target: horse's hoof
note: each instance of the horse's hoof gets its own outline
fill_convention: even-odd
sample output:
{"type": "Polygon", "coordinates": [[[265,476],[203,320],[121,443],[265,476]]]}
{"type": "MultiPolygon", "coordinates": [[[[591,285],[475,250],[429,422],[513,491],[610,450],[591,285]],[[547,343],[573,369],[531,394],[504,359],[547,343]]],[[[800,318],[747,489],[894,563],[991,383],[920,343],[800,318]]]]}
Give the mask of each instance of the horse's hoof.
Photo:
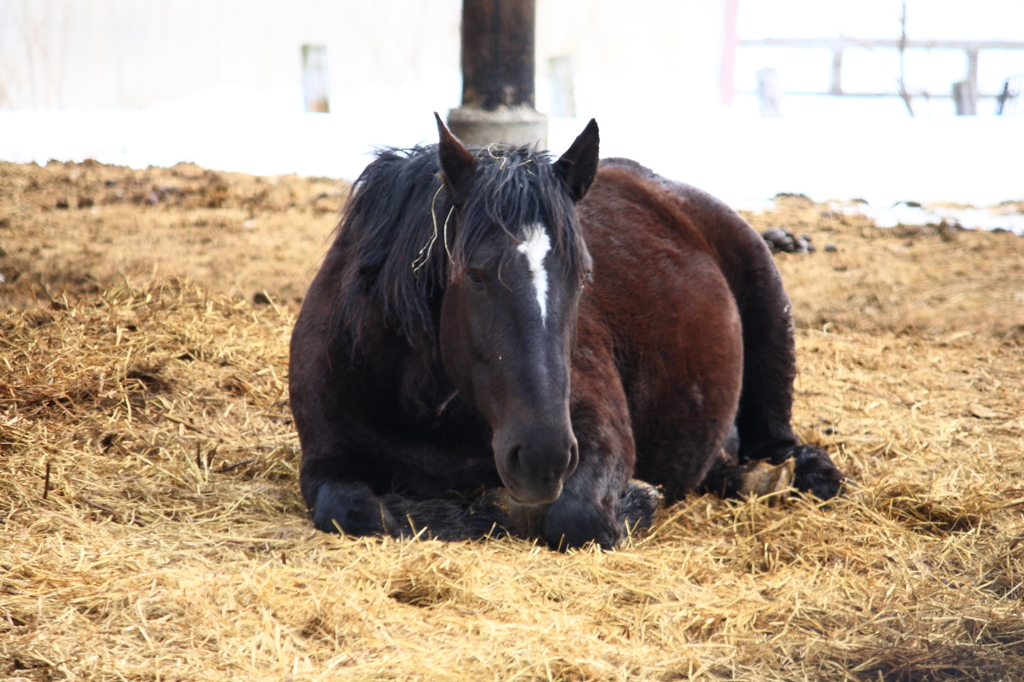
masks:
{"type": "Polygon", "coordinates": [[[775,465],[763,460],[759,460],[742,466],[742,470],[739,476],[740,481],[737,492],[744,497],[761,497],[770,496],[768,502],[771,507],[783,503],[788,496],[787,492],[794,484],[796,462],[792,457],[782,462],[775,465]]]}
{"type": "Polygon", "coordinates": [[[590,543],[594,543],[604,550],[611,550],[620,542],[621,534],[615,519],[603,515],[597,506],[569,499],[564,495],[550,505],[544,519],[544,526],[541,538],[553,549],[561,552],[582,547],[590,543]]]}
{"type": "Polygon", "coordinates": [[[810,493],[822,500],[829,500],[844,492],[844,488],[852,484],[852,480],[847,477],[834,463],[825,451],[819,447],[805,444],[793,447],[787,453],[787,461],[795,462],[794,487],[802,493],[810,493]]]}
{"type": "Polygon", "coordinates": [[[480,499],[481,507],[495,510],[502,530],[513,536],[530,539],[537,538],[543,539],[554,549],[564,550],[593,542],[608,550],[619,542],[619,538],[646,531],[663,505],[664,497],[659,489],[643,481],[634,479],[629,482],[615,507],[615,530],[601,519],[587,518],[582,513],[574,520],[560,524],[556,521],[549,522],[549,513],[555,503],[540,505],[521,504],[514,501],[504,488],[488,489],[480,499]]]}
{"type": "Polygon", "coordinates": [[[486,490],[483,494],[481,500],[484,506],[491,509],[496,509],[500,519],[499,524],[508,534],[522,538],[537,538],[541,535],[544,525],[545,514],[550,505],[536,505],[522,504],[513,500],[505,487],[486,490]]]}
{"type": "Polygon", "coordinates": [[[630,481],[616,505],[615,514],[616,520],[627,536],[646,531],[652,524],[655,517],[664,505],[664,496],[658,488],[640,480],[634,479],[630,481]]]}
{"type": "Polygon", "coordinates": [[[364,484],[336,483],[323,483],[319,489],[312,510],[312,519],[315,527],[324,532],[360,536],[387,535],[396,527],[387,510],[378,498],[364,484]]]}

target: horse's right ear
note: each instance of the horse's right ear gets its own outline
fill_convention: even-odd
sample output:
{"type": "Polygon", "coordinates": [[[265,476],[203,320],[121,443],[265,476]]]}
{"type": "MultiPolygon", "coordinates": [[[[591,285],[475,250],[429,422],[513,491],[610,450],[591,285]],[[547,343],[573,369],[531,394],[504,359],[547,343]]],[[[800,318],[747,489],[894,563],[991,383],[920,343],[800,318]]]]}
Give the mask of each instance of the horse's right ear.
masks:
{"type": "Polygon", "coordinates": [[[457,205],[463,205],[473,186],[477,161],[471,152],[456,139],[444,124],[438,114],[434,112],[439,134],[439,157],[443,180],[449,192],[453,202],[457,205]]]}
{"type": "Polygon", "coordinates": [[[596,176],[599,158],[599,130],[595,119],[591,119],[589,123],[567,151],[553,164],[556,172],[564,181],[573,201],[577,202],[584,197],[596,176]]]}

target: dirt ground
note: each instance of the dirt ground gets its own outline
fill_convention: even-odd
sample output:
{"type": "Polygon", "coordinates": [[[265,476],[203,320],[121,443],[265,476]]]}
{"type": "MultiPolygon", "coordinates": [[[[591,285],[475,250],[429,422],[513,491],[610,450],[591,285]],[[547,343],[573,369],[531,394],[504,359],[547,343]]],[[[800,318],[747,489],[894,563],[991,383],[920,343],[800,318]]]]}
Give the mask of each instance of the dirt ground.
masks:
{"type": "Polygon", "coordinates": [[[331,179],[217,173],[190,165],[136,170],[94,164],[0,165],[0,588],[0,678],[34,680],[400,679],[405,680],[1024,680],[1024,237],[935,227],[882,229],[799,196],[779,196],[772,211],[745,217],[760,230],[775,226],[812,236],[817,253],[776,255],[793,302],[799,358],[794,424],[805,440],[823,445],[860,485],[851,495],[827,505],[794,499],[781,506],[696,496],[665,511],[650,533],[613,552],[581,551],[561,555],[516,539],[457,544],[331,537],[312,531],[297,489],[298,448],[287,405],[287,341],[304,291],[322,257],[347,188],[331,179]]]}

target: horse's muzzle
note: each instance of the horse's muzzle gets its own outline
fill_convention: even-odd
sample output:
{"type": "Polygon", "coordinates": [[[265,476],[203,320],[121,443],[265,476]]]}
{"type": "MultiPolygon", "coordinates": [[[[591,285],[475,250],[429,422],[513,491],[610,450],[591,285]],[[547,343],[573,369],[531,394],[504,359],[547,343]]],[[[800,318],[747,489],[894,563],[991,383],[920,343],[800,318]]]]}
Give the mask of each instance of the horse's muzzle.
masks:
{"type": "Polygon", "coordinates": [[[545,504],[554,502],[560,496],[563,484],[575,470],[579,460],[577,441],[570,429],[551,433],[529,433],[528,437],[520,439],[507,439],[496,433],[493,443],[498,471],[509,493],[516,502],[523,504],[545,504]],[[503,441],[509,443],[502,448],[503,441]]]}

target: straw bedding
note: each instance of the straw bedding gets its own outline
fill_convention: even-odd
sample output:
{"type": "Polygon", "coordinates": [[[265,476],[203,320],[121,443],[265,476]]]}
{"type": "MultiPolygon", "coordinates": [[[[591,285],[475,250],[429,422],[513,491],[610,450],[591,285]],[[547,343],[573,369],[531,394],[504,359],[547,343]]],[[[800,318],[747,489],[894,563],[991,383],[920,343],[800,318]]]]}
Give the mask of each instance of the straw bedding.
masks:
{"type": "Polygon", "coordinates": [[[43,169],[4,164],[0,270],[8,275],[0,327],[0,676],[11,679],[166,680],[289,679],[514,680],[1015,680],[1024,677],[1024,404],[1021,394],[1024,238],[996,234],[877,230],[863,220],[842,219],[798,197],[781,197],[770,214],[749,217],[760,229],[770,224],[838,243],[839,252],[777,257],[794,301],[800,369],[794,420],[804,439],[824,445],[861,486],[846,498],[827,505],[796,498],[781,506],[696,496],[664,511],[651,532],[610,553],[587,550],[561,555],[513,538],[466,544],[331,537],[312,531],[297,489],[298,448],[286,401],[287,343],[301,290],[333,220],[303,199],[282,205],[240,204],[259,183],[243,176],[225,179],[221,207],[114,201],[48,212],[40,198],[55,181],[84,170],[70,185],[169,172],[51,164],[43,169]],[[257,243],[243,221],[289,230],[293,240],[313,245],[303,256],[287,251],[261,281],[258,258],[204,272],[188,242],[205,238],[182,228],[183,254],[140,253],[128,272],[103,255],[103,234],[116,247],[134,225],[138,234],[194,218],[196,210],[221,222],[219,264],[257,243]],[[62,230],[68,242],[93,243],[87,256],[65,243],[58,260],[67,276],[26,254],[62,230]]]}

